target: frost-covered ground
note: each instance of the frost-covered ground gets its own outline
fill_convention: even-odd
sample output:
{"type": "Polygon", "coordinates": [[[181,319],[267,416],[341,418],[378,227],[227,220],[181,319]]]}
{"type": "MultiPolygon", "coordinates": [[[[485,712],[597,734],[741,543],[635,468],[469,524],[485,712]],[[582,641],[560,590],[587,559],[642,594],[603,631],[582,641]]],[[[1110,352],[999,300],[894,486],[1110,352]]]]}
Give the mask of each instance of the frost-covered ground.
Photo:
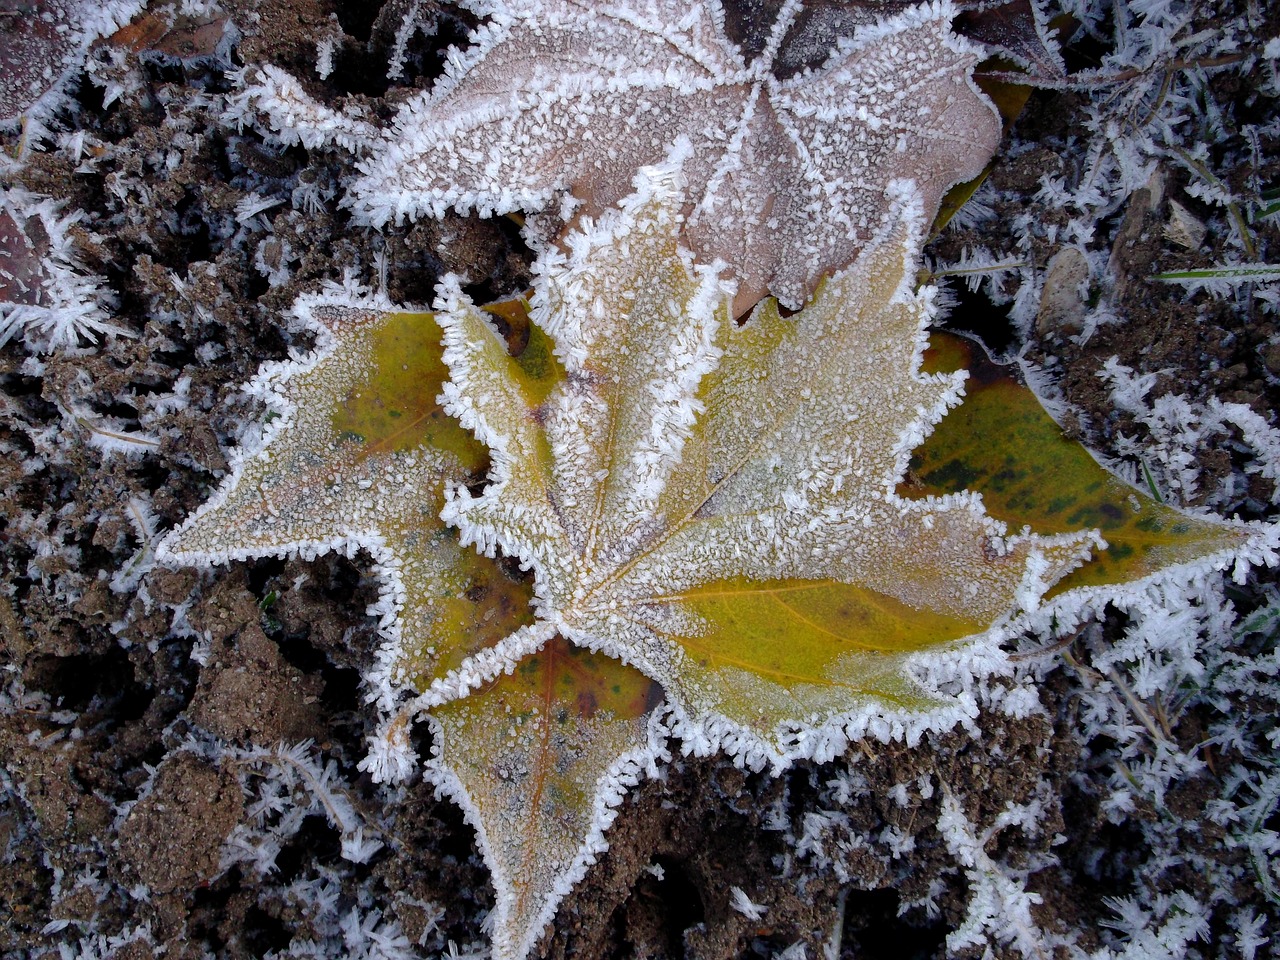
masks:
{"type": "MultiPolygon", "coordinates": [[[[18,956],[425,956],[482,954],[492,896],[468,826],[424,785],[378,787],[356,770],[376,718],[363,702],[360,678],[376,647],[371,570],[362,560],[258,561],[205,573],[154,566],[151,545],[206,497],[261,411],[237,390],[262,363],[303,345],[283,319],[296,296],[350,275],[405,303],[426,303],[441,273],[466,274],[478,301],[527,287],[530,257],[512,221],[449,216],[376,231],[354,225],[339,203],[355,162],[344,144],[288,136],[251,105],[253,67],[279,67],[329,108],[384,123],[397,100],[438,73],[442,48],[462,40],[472,20],[424,0],[345,6],[302,0],[154,9],[85,54],[88,69],[42,100],[26,124],[4,126],[0,242],[7,252],[0,348],[0,666],[0,950],[18,956]]],[[[1280,940],[1278,734],[1280,593],[1265,569],[1240,584],[1217,576],[1168,585],[1061,638],[1026,636],[1011,674],[985,683],[979,720],[916,745],[869,743],[775,781],[715,760],[679,761],[624,800],[605,855],[561,907],[548,956],[754,956],[1269,957],[1280,940]]],[[[992,175],[925,255],[956,301],[951,321],[1022,357],[1070,431],[1172,502],[1252,518],[1273,518],[1280,447],[1273,412],[1280,353],[1276,321],[1280,11],[1242,2],[1008,4],[1006,27],[1020,35],[1067,13],[1066,80],[1033,61],[1039,85],[1000,148],[992,175]]],[[[774,8],[770,3],[726,4],[730,26],[750,43],[774,8]]]]}

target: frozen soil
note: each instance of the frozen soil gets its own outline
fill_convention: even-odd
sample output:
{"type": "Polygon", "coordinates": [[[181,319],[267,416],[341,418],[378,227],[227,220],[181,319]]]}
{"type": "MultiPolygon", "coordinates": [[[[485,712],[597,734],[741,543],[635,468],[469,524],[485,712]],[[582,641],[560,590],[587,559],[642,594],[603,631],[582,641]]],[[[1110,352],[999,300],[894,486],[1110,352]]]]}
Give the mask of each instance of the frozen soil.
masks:
{"type": "MultiPolygon", "coordinates": [[[[382,788],[357,770],[374,717],[362,701],[361,677],[378,643],[366,606],[377,596],[368,565],[358,559],[261,560],[203,572],[152,567],[131,505],[146,504],[164,531],[189,514],[217,484],[239,431],[262,412],[237,392],[261,364],[297,345],[283,317],[295,297],[350,271],[405,303],[428,303],[438,275],[464,273],[478,301],[524,289],[530,261],[514,222],[450,216],[377,233],[351,227],[336,198],[351,158],[336,151],[281,148],[221,122],[233,64],[277,64],[304,79],[314,96],[363,101],[372,115],[386,117],[400,87],[429,84],[444,46],[465,34],[466,20],[442,17],[438,36],[415,38],[408,74],[392,89],[376,68],[391,42],[378,4],[235,0],[221,7],[241,36],[227,62],[208,48],[161,54],[161,43],[103,42],[63,121],[83,143],[31,151],[3,180],[85,211],[76,247],[118,298],[114,321],[128,332],[90,348],[31,357],[17,339],[0,348],[0,661],[8,690],[0,704],[0,955],[259,957],[312,943],[358,955],[356,925],[425,955],[482,944],[492,892],[469,826],[424,784],[382,788]],[[343,860],[339,832],[303,776],[285,781],[283,745],[299,745],[384,847],[365,864],[343,860]],[[285,838],[268,871],[226,852],[236,830],[285,838]],[[316,78],[316,41],[344,34],[331,75],[316,78]],[[265,797],[278,779],[299,821],[286,829],[265,797]],[[148,438],[119,453],[103,451],[103,431],[148,438]],[[105,107],[102,81],[118,84],[120,97],[105,107]],[[276,203],[246,215],[253,195],[276,203]]],[[[1084,732],[1081,689],[1095,682],[1089,658],[1127,625],[1119,613],[1081,639],[1042,655],[1038,692],[1045,711],[1017,719],[993,708],[974,724],[916,745],[859,744],[828,765],[802,765],[775,779],[716,760],[678,760],[626,798],[608,836],[610,849],[563,902],[545,957],[769,957],[799,943],[815,958],[830,944],[845,958],[936,957],[966,920],[972,884],[937,825],[945,800],[954,799],[986,842],[985,851],[1041,898],[1031,911],[1041,931],[1098,949],[1115,899],[1139,889],[1154,828],[1187,855],[1147,887],[1278,916],[1226,828],[1209,815],[1236,758],[1217,750],[1162,798],[1139,795],[1122,818],[1104,803],[1118,765],[1118,739],[1084,732]],[[1039,804],[1036,829],[1001,829],[996,820],[1009,804],[1039,804]],[[732,886],[764,909],[756,919],[733,907],[732,886]]],[[[1210,219],[1186,192],[1187,172],[1170,169],[1104,213],[1091,246],[1109,255],[1109,273],[1028,329],[1002,330],[999,307],[962,290],[952,323],[1026,350],[1071,405],[1064,426],[1106,456],[1146,428],[1116,408],[1099,372],[1109,357],[1159,377],[1154,391],[1244,403],[1270,421],[1280,363],[1275,317],[1250,298],[1219,300],[1149,281],[1152,271],[1222,259],[1219,236],[1191,255],[1165,236],[1173,200],[1210,219]],[[1075,324],[1102,295],[1120,318],[1079,343],[1075,324]]],[[[997,217],[944,233],[928,251],[940,263],[973,246],[1006,247],[1001,225],[1024,213],[1048,223],[1065,216],[1038,195],[1042,175],[1083,163],[1081,93],[1040,89],[1019,118],[987,190],[997,217]]],[[[1170,732],[1175,748],[1194,756],[1216,714],[1206,703],[1184,712],[1170,732]]],[[[1239,469],[1246,452],[1231,444],[1205,453],[1202,491],[1239,469]]],[[[1211,914],[1197,950],[1233,955],[1228,911],[1211,914]]],[[[1273,491],[1252,474],[1227,507],[1261,517],[1273,491]]],[[[1250,75],[1228,74],[1216,94],[1249,110],[1250,75]]],[[[1030,269],[1044,276],[1058,248],[1045,240],[1024,251],[1030,269]]],[[[1253,582],[1232,597],[1243,611],[1259,605],[1266,584],[1253,582]]],[[[1265,715],[1279,706],[1260,694],[1244,707],[1265,715]]],[[[1259,244],[1274,242],[1274,221],[1257,224],[1259,244]]],[[[10,132],[0,146],[15,155],[20,135],[10,132]]]]}

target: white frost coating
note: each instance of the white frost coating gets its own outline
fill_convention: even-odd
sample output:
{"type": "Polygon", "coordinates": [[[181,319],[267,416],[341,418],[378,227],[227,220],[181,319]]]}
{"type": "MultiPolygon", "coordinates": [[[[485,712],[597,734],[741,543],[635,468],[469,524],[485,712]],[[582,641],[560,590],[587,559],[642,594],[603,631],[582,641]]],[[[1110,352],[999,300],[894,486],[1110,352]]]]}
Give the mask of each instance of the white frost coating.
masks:
{"type": "MultiPolygon", "coordinates": [[[[573,831],[582,838],[559,869],[555,869],[553,882],[535,892],[536,906],[518,917],[518,888],[523,878],[512,877],[506,858],[491,834],[492,812],[481,809],[480,803],[493,798],[474,798],[449,760],[450,742],[446,725],[437,716],[427,715],[433,737],[433,754],[426,766],[425,778],[435,786],[438,793],[457,803],[476,832],[478,846],[492,876],[496,899],[492,925],[492,954],[495,960],[524,960],[554,918],[557,906],[608,847],[604,834],[615,819],[618,806],[628,791],[647,777],[658,776],[658,764],[671,759],[664,746],[667,732],[663,710],[655,710],[647,717],[643,744],[618,755],[595,781],[590,817],[573,831]]],[[[545,854],[563,854],[558,851],[540,851],[545,854]]],[[[525,808],[523,815],[529,818],[533,814],[525,808]]]]}
{"type": "Polygon", "coordinates": [[[245,67],[233,76],[240,90],[228,100],[222,120],[242,128],[256,125],[259,112],[265,117],[268,129],[287,145],[299,144],[308,149],[314,149],[332,144],[352,152],[360,152],[375,140],[378,130],[357,112],[341,112],[325,106],[307,94],[297,79],[277,67],[268,64],[258,67],[245,67]]]}
{"type": "Polygon", "coordinates": [[[124,508],[125,515],[133,527],[139,548],[126,564],[115,572],[109,582],[112,592],[119,594],[131,594],[135,592],[144,577],[155,565],[154,548],[159,521],[153,511],[150,496],[133,496],[128,499],[124,508]]]}
{"type": "Polygon", "coordinates": [[[391,784],[405,783],[415,776],[420,768],[420,759],[412,746],[410,732],[414,717],[413,711],[403,711],[397,715],[383,718],[375,734],[368,738],[369,753],[357,763],[358,769],[369,774],[375,782],[391,784]]]}
{"type": "Polygon", "coordinates": [[[746,893],[738,886],[730,886],[730,906],[749,920],[756,921],[762,920],[767,912],[767,907],[754,903],[746,893]]]}
{"type": "Polygon", "coordinates": [[[1008,804],[992,826],[979,834],[945,784],[937,828],[950,852],[964,868],[969,885],[969,901],[964,922],[947,936],[947,948],[950,953],[985,946],[990,950],[990,941],[1013,947],[1027,960],[1035,960],[1053,954],[1055,946],[1069,942],[1063,938],[1049,935],[1036,924],[1030,908],[1042,902],[1041,895],[1026,891],[1025,879],[1038,865],[1015,871],[993,860],[985,850],[1002,828],[1017,827],[1034,836],[1044,812],[1036,801],[1026,805],[1008,804]]]}
{"type": "Polygon", "coordinates": [[[428,11],[424,11],[424,0],[410,0],[408,7],[402,14],[394,33],[393,42],[386,74],[389,80],[402,77],[405,63],[408,57],[408,45],[417,31],[421,31],[426,36],[434,36],[437,31],[435,19],[426,15],[428,11]]]}
{"type": "Polygon", "coordinates": [[[260,874],[275,870],[275,858],[289,839],[295,835],[307,812],[322,813],[340,835],[341,856],[355,863],[366,863],[383,845],[382,841],[369,837],[366,831],[369,825],[353,803],[335,760],[324,761],[318,755],[311,740],[290,744],[282,743],[269,748],[256,746],[244,749],[222,749],[237,772],[246,797],[263,796],[268,800],[249,804],[253,814],[237,825],[225,840],[220,859],[220,870],[239,862],[252,864],[260,874]],[[288,807],[279,800],[288,796],[292,802],[288,807]],[[281,811],[291,808],[293,815],[282,815],[281,811]],[[300,793],[307,803],[298,803],[300,793]]]}
{"type": "Polygon", "coordinates": [[[1255,460],[1245,469],[1270,481],[1272,503],[1280,503],[1280,432],[1245,404],[1224,402],[1215,397],[1204,404],[1195,404],[1178,394],[1163,394],[1153,399],[1148,397],[1158,378],[1158,374],[1137,375],[1113,356],[1098,375],[1111,385],[1111,398],[1120,410],[1131,414],[1150,431],[1146,441],[1121,436],[1118,447],[1123,456],[1135,456],[1151,466],[1166,493],[1183,505],[1205,497],[1210,504],[1235,501],[1242,491],[1232,484],[1240,481],[1228,474],[1220,490],[1199,490],[1199,466],[1202,453],[1219,445],[1235,429],[1255,452],[1255,460]]]}
{"type": "Polygon", "coordinates": [[[73,242],[71,230],[83,217],[81,211],[60,217],[59,204],[16,187],[0,191],[0,345],[19,336],[31,351],[41,353],[78,348],[83,340],[93,341],[101,334],[132,336],[128,331],[110,322],[107,310],[115,303],[99,278],[87,273],[73,242]]]}
{"type": "Polygon", "coordinates": [[[484,684],[505,673],[510,674],[521,660],[541,649],[556,633],[554,625],[545,621],[522,627],[495,645],[472,656],[460,667],[433,681],[429,689],[417,699],[416,703],[423,709],[460,699],[484,684]]]}
{"type": "Polygon", "coordinates": [[[947,669],[949,690],[931,686],[928,665],[954,656],[947,648],[909,657],[891,647],[875,653],[827,643],[812,681],[789,688],[734,664],[735,631],[695,605],[700,588],[734,580],[844,582],[896,604],[973,623],[949,635],[986,634],[963,650],[974,666],[1007,636],[1015,609],[1034,610],[1045,589],[1102,543],[1096,535],[1010,536],[972,494],[904,501],[894,493],[912,451],[960,396],[962,376],[918,373],[933,293],[911,289],[924,221],[919,195],[908,181],[892,183],[893,216],[870,232],[874,243],[855,267],[834,277],[793,323],[766,306],[742,328],[725,322],[729,292],[693,270],[677,244],[681,148],[667,165],[642,170],[633,196],[598,222],[586,219],[563,256],[547,258],[538,271],[531,311],[534,323],[552,335],[565,374],[533,412],[501,340],[450,279],[441,285],[437,306],[452,381],[444,389],[445,407],[492,450],[491,484],[479,495],[451,488],[442,517],[485,552],[508,554],[534,569],[538,614],[573,642],[633,664],[661,683],[675,705],[672,723],[690,753],[724,750],[745,766],[781,769],[799,757],[830,758],[855,736],[909,739],[973,717],[974,697],[953,683],[964,671],[947,669]],[[907,673],[924,679],[919,689],[903,678],[907,673]]]}
{"type": "Polygon", "coordinates": [[[68,99],[67,90],[73,78],[82,67],[94,41],[121,28],[143,9],[145,3],[139,0],[43,0],[34,13],[16,9],[5,21],[6,40],[5,73],[0,79],[0,125],[6,126],[20,119],[25,122],[28,141],[47,133],[46,124],[68,99]]]}
{"type": "MultiPolygon", "coordinates": [[[[940,696],[936,707],[897,708],[871,699],[825,722],[777,731],[778,745],[762,743],[759,735],[723,717],[706,716],[695,719],[673,705],[670,719],[671,733],[681,740],[682,755],[704,757],[724,752],[737,766],[754,771],[767,769],[776,776],[798,761],[830,762],[858,741],[869,740],[885,743],[901,742],[915,747],[927,734],[942,733],[960,726],[970,730],[980,711],[975,695],[963,689],[942,695],[936,687],[923,680],[918,684],[924,693],[940,696]]],[[[973,682],[972,669],[1007,664],[1007,656],[1000,649],[999,644],[982,637],[959,649],[964,655],[954,671],[962,681],[973,682]],[[972,656],[976,647],[986,650],[987,657],[972,656]]]]}
{"type": "Polygon", "coordinates": [[[661,161],[677,137],[690,140],[687,238],[702,261],[724,260],[740,277],[739,302],[744,310],[768,289],[790,307],[798,307],[824,274],[852,262],[884,215],[886,184],[897,177],[915,181],[930,219],[947,187],[977,174],[998,143],[1001,128],[995,111],[969,78],[980,52],[950,32],[954,6],[924,2],[846,40],[822,67],[780,81],[771,73],[779,45],[801,9],[799,2],[783,5],[764,52],[748,65],[724,33],[719,4],[672,0],[643,4],[587,5],[558,0],[518,4],[482,4],[489,21],[477,29],[465,51],[450,50],[444,75],[432,90],[404,104],[391,126],[373,139],[353,134],[352,122],[280,116],[282,130],[313,133],[369,151],[347,201],[361,220],[376,225],[457,209],[483,215],[549,208],[570,189],[595,216],[626,196],[635,169],[661,161]]]}

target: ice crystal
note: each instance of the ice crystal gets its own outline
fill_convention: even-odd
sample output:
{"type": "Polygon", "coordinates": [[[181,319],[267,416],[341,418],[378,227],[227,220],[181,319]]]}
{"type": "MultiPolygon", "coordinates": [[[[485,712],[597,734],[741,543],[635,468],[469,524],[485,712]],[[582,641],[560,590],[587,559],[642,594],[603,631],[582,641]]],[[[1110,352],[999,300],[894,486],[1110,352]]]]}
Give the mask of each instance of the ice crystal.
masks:
{"type": "Polygon", "coordinates": [[[0,345],[18,336],[36,353],[73,348],[104,333],[128,335],[124,330],[110,322],[102,304],[111,301],[96,279],[85,272],[70,231],[83,216],[79,212],[61,217],[54,202],[15,188],[0,192],[0,345]]]}
{"type": "Polygon", "coordinates": [[[778,80],[773,68],[783,39],[802,9],[798,2],[784,3],[761,53],[749,61],[724,35],[724,14],[718,3],[581,4],[558,0],[509,3],[472,1],[464,5],[487,18],[465,50],[451,51],[444,76],[432,90],[404,104],[388,130],[375,133],[361,117],[344,117],[309,100],[279,71],[265,70],[247,93],[286,140],[337,143],[369,151],[349,199],[361,219],[374,224],[457,208],[486,214],[547,208],[570,191],[589,214],[600,213],[627,194],[636,168],[661,161],[677,137],[690,140],[686,238],[705,263],[722,258],[739,276],[739,307],[746,308],[768,289],[788,307],[798,307],[824,274],[850,263],[870,239],[886,208],[886,189],[897,179],[916,182],[928,217],[952,183],[976,176],[997,146],[1000,119],[969,77],[979,51],[950,31],[954,7],[928,3],[853,31],[820,67],[778,80]]]}
{"type": "Polygon", "coordinates": [[[22,115],[39,116],[55,106],[58,92],[70,74],[82,64],[91,43],[99,37],[110,33],[125,23],[144,6],[137,0],[108,0],[102,3],[83,0],[36,0],[28,6],[7,8],[2,21],[4,28],[0,41],[0,123],[10,121],[22,115]]]}
{"type": "MultiPolygon", "coordinates": [[[[266,366],[250,387],[276,415],[259,439],[247,442],[219,493],[155,549],[160,560],[206,563],[270,554],[366,549],[379,563],[384,651],[367,677],[384,718],[363,767],[380,779],[403,779],[416,768],[409,727],[426,710],[434,735],[426,775],[465,810],[495,880],[494,956],[525,957],[598,852],[621,796],[661,761],[673,734],[688,753],[725,749],[741,764],[780,769],[799,757],[830,758],[855,736],[914,737],[972,715],[962,678],[1001,660],[996,644],[1021,624],[1048,618],[1042,595],[1102,543],[1095,531],[1009,532],[969,491],[905,499],[899,491],[911,452],[960,396],[962,374],[920,372],[933,291],[912,289],[925,221],[918,192],[896,188],[891,212],[854,265],[825,280],[803,312],[787,318],[768,300],[741,326],[732,321],[732,285],[681,245],[685,148],[635,178],[635,192],[597,221],[585,217],[560,251],[539,260],[530,304],[474,308],[453,277],[443,282],[436,314],[394,313],[387,303],[345,292],[301,301],[296,317],[318,337],[314,352],[266,366]],[[499,311],[530,322],[527,345],[515,356],[489,319],[499,311]],[[532,591],[467,544],[531,569],[532,591]]],[[[1156,570],[1212,553],[1214,564],[1271,557],[1274,537],[1204,520],[1213,536],[1152,553],[1156,570]]],[[[1053,603],[1066,621],[1115,594],[1098,585],[1150,573],[1115,563],[1053,603]]],[[[1130,549],[1130,533],[1117,528],[1117,545],[1130,549]]]]}

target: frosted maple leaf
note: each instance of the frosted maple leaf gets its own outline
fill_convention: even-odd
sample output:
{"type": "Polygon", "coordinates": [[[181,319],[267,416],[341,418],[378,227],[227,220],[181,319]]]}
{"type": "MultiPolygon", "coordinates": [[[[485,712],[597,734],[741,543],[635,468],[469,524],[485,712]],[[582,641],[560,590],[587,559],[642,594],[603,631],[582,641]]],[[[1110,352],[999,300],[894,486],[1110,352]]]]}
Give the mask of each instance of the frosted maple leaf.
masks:
{"type": "Polygon", "coordinates": [[[514,359],[488,318],[464,297],[455,278],[443,282],[436,317],[445,335],[445,408],[491,450],[489,484],[479,495],[454,484],[441,517],[488,554],[516,557],[533,570],[538,621],[504,641],[513,676],[463,680],[476,692],[431,710],[438,743],[427,774],[467,811],[495,880],[494,956],[524,958],[598,852],[618,798],[663,751],[668,730],[692,753],[726,749],[739,763],[781,769],[800,756],[827,759],[858,735],[907,736],[955,723],[966,708],[924,691],[911,676],[913,655],[966,638],[999,642],[1018,611],[1034,610],[1045,590],[1101,545],[1095,532],[1008,536],[972,493],[907,501],[896,494],[911,451],[959,396],[962,375],[923,375],[919,368],[932,293],[912,291],[924,220],[918,193],[898,194],[888,220],[854,266],[826,280],[804,312],[785,319],[771,300],[740,327],[731,317],[732,287],[679,245],[683,201],[676,162],[642,170],[623,205],[570,235],[566,254],[549,253],[537,264],[530,320],[554,345],[514,359]],[[567,663],[566,641],[630,664],[661,686],[669,715],[652,714],[633,684],[567,663]]]}
{"type": "Polygon", "coordinates": [[[679,137],[693,145],[686,167],[686,240],[705,263],[720,258],[738,275],[737,313],[770,291],[786,306],[798,307],[824,275],[853,261],[882,220],[891,181],[913,180],[928,219],[951,184],[977,176],[999,143],[1000,121],[969,75],[980,51],[949,30],[955,9],[946,3],[922,4],[844,38],[822,67],[779,80],[772,71],[779,47],[801,9],[800,2],[784,2],[762,53],[748,62],[725,34],[720,4],[665,0],[636,4],[536,0],[514,3],[473,0],[463,5],[488,18],[465,51],[451,51],[444,76],[431,91],[403,105],[388,131],[371,138],[365,124],[346,132],[371,151],[348,199],[360,218],[375,225],[428,213],[440,217],[448,206],[488,214],[544,208],[571,190],[588,214],[597,214],[628,194],[637,168],[660,162],[679,137]]]}
{"type": "Polygon", "coordinates": [[[265,402],[274,415],[266,429],[234,451],[230,476],[213,496],[157,547],[161,561],[208,565],[260,556],[299,555],[309,559],[335,549],[351,555],[362,548],[375,558],[384,589],[372,612],[381,616],[381,633],[388,642],[377,670],[385,712],[406,685],[420,693],[471,655],[493,656],[492,644],[518,627],[528,607],[528,595],[485,558],[459,548],[457,539],[438,519],[446,480],[467,480],[484,461],[481,449],[442,412],[436,398],[443,375],[438,330],[429,315],[393,312],[385,299],[331,290],[295,303],[294,322],[318,340],[314,351],[264,365],[245,391],[265,402]],[[486,608],[484,622],[476,623],[472,614],[481,601],[486,608]]]}
{"type": "MultiPolygon", "coordinates": [[[[208,564],[252,556],[366,550],[377,562],[384,647],[365,675],[383,721],[361,766],[380,780],[402,780],[420,769],[408,731],[424,714],[433,731],[425,775],[463,808],[494,880],[493,956],[523,960],[599,852],[621,796],[662,761],[673,735],[689,753],[725,749],[740,763],[780,770],[799,757],[828,759],[858,736],[911,739],[975,714],[963,682],[999,666],[998,642],[1047,609],[1069,616],[1121,593],[1113,584],[1173,568],[1275,559],[1275,534],[1187,516],[1141,499],[1125,484],[1105,495],[1100,523],[1124,514],[1108,565],[1046,606],[1044,592],[1101,543],[1094,531],[1010,535],[971,492],[906,500],[897,492],[911,451],[959,398],[961,375],[919,371],[932,293],[912,290],[924,219],[918,194],[904,189],[855,265],[824,282],[804,311],[787,318],[769,301],[740,327],[731,317],[732,286],[680,244],[683,202],[679,158],[639,173],[634,194],[599,220],[583,219],[560,251],[540,260],[528,314],[521,303],[475,308],[448,279],[436,314],[393,311],[389,303],[332,293],[299,302],[296,315],[318,338],[314,352],[264,366],[250,387],[278,416],[234,456],[232,474],[207,503],[156,548],[160,561],[208,564]],[[514,357],[488,318],[531,319],[526,346],[514,357]],[[528,565],[533,586],[459,540],[528,565]],[[486,459],[488,446],[489,485],[475,494],[486,459]]],[[[1055,514],[1094,516],[1097,464],[1090,460],[1082,478],[1055,489],[1055,514]]],[[[1005,475],[1043,474],[1043,458],[1027,464],[1005,439],[993,459],[1005,475]]],[[[1051,449],[1055,470],[1070,459],[1051,449]]]]}
{"type": "Polygon", "coordinates": [[[562,371],[548,393],[530,392],[489,321],[449,282],[437,315],[445,334],[446,408],[492,450],[491,482],[479,496],[455,486],[442,516],[486,552],[517,557],[535,572],[536,602],[545,630],[527,633],[531,648],[550,632],[635,665],[664,687],[695,750],[724,746],[753,766],[813,754],[814,737],[837,733],[868,700],[917,710],[928,703],[906,675],[905,658],[917,649],[984,632],[1016,609],[1033,610],[1044,590],[1088,556],[1095,535],[1009,536],[971,494],[908,502],[896,494],[911,450],[959,397],[962,375],[921,375],[918,370],[931,294],[910,292],[924,221],[918,195],[899,203],[882,234],[852,268],[826,281],[801,315],[785,319],[771,301],[740,328],[730,318],[731,291],[710,267],[694,267],[677,242],[682,199],[671,167],[645,169],[621,210],[571,236],[569,254],[542,260],[531,320],[553,339],[562,371]]]}

